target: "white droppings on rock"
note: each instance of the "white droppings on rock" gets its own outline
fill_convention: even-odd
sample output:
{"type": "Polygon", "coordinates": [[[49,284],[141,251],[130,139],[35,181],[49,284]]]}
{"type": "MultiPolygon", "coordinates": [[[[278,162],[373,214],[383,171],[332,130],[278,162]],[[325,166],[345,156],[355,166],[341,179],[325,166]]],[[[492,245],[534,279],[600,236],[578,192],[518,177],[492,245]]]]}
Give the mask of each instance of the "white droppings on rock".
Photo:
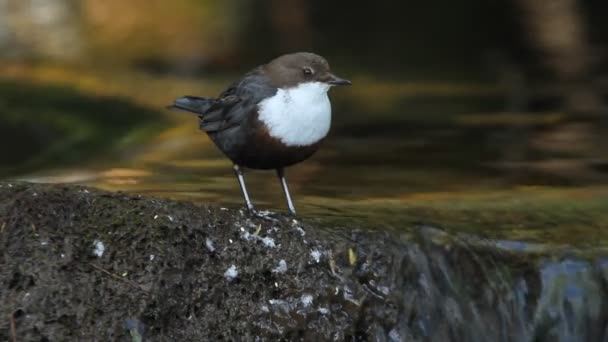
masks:
{"type": "Polygon", "coordinates": [[[274,239],[269,237],[265,237],[261,239],[261,240],[264,245],[269,248],[275,248],[276,246],[274,239]]]}
{"type": "Polygon", "coordinates": [[[205,243],[206,248],[211,252],[213,253],[215,250],[215,248],[212,240],[208,238],[206,238],[205,243]]]}
{"type": "Polygon", "coordinates": [[[238,276],[238,271],[235,265],[233,264],[225,271],[224,276],[227,279],[225,280],[231,281],[237,278],[238,276]]]}
{"type": "Polygon", "coordinates": [[[318,307],[318,312],[322,314],[322,315],[326,315],[329,314],[329,309],[321,307],[319,309],[318,307]]]}
{"type": "Polygon", "coordinates": [[[287,264],[285,260],[281,259],[278,264],[278,266],[273,269],[272,270],[273,273],[285,273],[287,270],[287,264]]]}
{"type": "Polygon", "coordinates": [[[321,252],[315,249],[313,250],[311,250],[310,255],[313,260],[317,263],[319,263],[321,258],[322,254],[321,252]]]}
{"type": "Polygon", "coordinates": [[[394,329],[392,329],[389,333],[390,342],[391,341],[403,341],[403,340],[400,335],[399,332],[394,329]]]}
{"type": "Polygon", "coordinates": [[[149,260],[152,261],[155,259],[155,255],[151,254],[149,257],[149,260]]]}
{"type": "Polygon", "coordinates": [[[249,241],[256,238],[255,237],[255,236],[251,234],[247,231],[243,231],[241,235],[241,238],[247,241],[249,241]]]}
{"type": "Polygon", "coordinates": [[[303,306],[305,307],[309,307],[313,302],[313,296],[309,294],[305,294],[301,296],[300,300],[303,306]]]}
{"type": "Polygon", "coordinates": [[[377,287],[379,291],[385,295],[388,295],[390,291],[388,287],[386,286],[379,286],[377,287]]]}
{"type": "Polygon", "coordinates": [[[267,302],[272,305],[284,305],[288,303],[284,300],[278,299],[271,299],[267,302]]]}
{"type": "Polygon", "coordinates": [[[95,240],[94,243],[94,247],[93,254],[97,256],[98,257],[102,257],[105,251],[105,246],[102,241],[98,240],[95,240]]]}
{"type": "Polygon", "coordinates": [[[261,241],[266,247],[271,248],[275,248],[276,246],[274,239],[270,237],[261,237],[257,235],[249,233],[249,232],[245,230],[246,231],[242,231],[241,238],[247,241],[261,241]]]}

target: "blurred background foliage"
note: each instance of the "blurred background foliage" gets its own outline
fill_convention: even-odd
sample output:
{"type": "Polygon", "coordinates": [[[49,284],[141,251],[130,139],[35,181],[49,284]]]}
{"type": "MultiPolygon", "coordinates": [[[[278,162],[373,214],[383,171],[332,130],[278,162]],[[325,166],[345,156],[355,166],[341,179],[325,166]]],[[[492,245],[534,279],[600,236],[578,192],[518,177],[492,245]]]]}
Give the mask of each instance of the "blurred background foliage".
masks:
{"type": "Polygon", "coordinates": [[[433,70],[480,74],[496,77],[497,70],[541,73],[545,77],[551,76],[574,80],[605,68],[604,48],[608,42],[608,28],[603,19],[608,7],[602,0],[577,1],[559,0],[550,2],[517,0],[469,0],[455,5],[446,0],[424,3],[382,1],[358,3],[342,0],[327,2],[316,0],[230,0],[221,2],[205,0],[135,0],[127,2],[115,0],[100,1],[88,0],[3,0],[0,4],[0,39],[1,55],[7,58],[37,60],[51,60],[70,63],[138,66],[188,73],[250,67],[253,61],[267,60],[281,53],[297,50],[321,51],[336,62],[387,76],[418,74],[426,75],[433,70]]]}
{"type": "MultiPolygon", "coordinates": [[[[589,244],[602,241],[585,230],[608,223],[607,149],[608,43],[608,2],[601,0],[484,0],[416,2],[380,0],[371,2],[303,0],[130,0],[0,0],[0,176],[32,180],[86,183],[107,188],[148,192],[175,197],[240,204],[239,194],[226,161],[197,130],[194,118],[163,109],[175,97],[187,94],[214,96],[239,74],[284,52],[314,51],[327,57],[336,73],[354,80],[354,87],[332,91],[334,126],[326,147],[310,161],[290,170],[298,200],[305,212],[328,216],[374,216],[360,207],[381,208],[379,221],[434,221],[451,226],[492,227],[492,235],[503,226],[506,236],[547,237],[547,229],[562,232],[558,241],[570,241],[583,230],[589,244]],[[550,219],[559,211],[561,220],[550,219]]],[[[258,203],[281,205],[280,192],[262,191],[276,183],[272,176],[252,173],[251,188],[258,203]]]]}

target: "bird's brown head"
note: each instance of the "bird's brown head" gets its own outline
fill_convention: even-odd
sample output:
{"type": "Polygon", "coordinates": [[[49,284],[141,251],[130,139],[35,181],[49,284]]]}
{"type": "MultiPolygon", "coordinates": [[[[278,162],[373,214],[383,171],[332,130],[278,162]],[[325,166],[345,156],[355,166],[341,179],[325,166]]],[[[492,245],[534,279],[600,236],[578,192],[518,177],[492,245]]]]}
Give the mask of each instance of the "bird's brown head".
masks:
{"type": "Polygon", "coordinates": [[[294,53],[283,55],[271,61],[267,64],[263,66],[270,80],[275,87],[282,88],[287,88],[296,86],[302,83],[311,82],[318,82],[325,83],[331,86],[344,85],[351,85],[350,81],[336,76],[331,71],[328,62],[322,57],[313,53],[303,52],[294,53]]]}

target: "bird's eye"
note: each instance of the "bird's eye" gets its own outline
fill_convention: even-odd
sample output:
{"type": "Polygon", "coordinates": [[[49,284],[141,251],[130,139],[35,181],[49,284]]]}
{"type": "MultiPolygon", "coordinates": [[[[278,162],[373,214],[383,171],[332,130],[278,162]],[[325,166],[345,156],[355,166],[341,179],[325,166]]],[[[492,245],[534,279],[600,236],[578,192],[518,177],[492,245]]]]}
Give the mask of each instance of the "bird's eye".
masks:
{"type": "Polygon", "coordinates": [[[311,68],[307,67],[306,67],[304,68],[303,69],[303,73],[305,76],[309,76],[313,75],[313,70],[311,68]]]}

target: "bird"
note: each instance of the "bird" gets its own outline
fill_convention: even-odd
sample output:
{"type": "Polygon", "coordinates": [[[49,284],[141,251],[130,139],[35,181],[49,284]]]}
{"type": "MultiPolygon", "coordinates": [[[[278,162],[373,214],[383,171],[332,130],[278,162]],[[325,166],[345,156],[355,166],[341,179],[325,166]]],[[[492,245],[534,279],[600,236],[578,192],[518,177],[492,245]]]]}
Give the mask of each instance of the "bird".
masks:
{"type": "Polygon", "coordinates": [[[324,57],[311,52],[297,52],[282,55],[249,71],[241,78],[233,83],[217,97],[184,96],[176,99],[167,107],[197,114],[200,130],[206,133],[224,155],[231,160],[247,209],[254,214],[258,214],[249,195],[245,182],[244,169],[275,170],[286,199],[289,212],[295,216],[296,210],[288,186],[285,174],[285,168],[301,162],[312,156],[318,149],[327,136],[331,125],[331,105],[328,95],[328,90],[334,86],[352,85],[351,81],[339,77],[332,73],[329,63],[324,57]]]}

